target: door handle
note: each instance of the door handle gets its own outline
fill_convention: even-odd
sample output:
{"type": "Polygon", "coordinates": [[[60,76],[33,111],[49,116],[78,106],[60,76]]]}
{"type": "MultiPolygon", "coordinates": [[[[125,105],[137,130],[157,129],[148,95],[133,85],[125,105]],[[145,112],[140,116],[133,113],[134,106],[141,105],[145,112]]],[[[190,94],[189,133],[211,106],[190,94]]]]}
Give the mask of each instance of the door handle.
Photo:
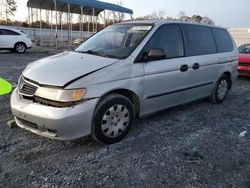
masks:
{"type": "Polygon", "coordinates": [[[194,70],[200,69],[198,68],[200,67],[199,63],[194,63],[192,67],[193,69],[194,70]]]}
{"type": "Polygon", "coordinates": [[[184,64],[185,65],[181,65],[180,70],[181,72],[185,72],[189,69],[188,65],[184,64]]]}

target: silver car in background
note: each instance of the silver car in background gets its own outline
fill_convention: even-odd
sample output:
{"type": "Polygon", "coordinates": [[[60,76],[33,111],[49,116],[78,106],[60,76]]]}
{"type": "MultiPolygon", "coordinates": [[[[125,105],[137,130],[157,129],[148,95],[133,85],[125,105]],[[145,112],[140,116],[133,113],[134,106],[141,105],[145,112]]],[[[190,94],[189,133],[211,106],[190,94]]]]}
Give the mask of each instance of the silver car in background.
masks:
{"type": "Polygon", "coordinates": [[[45,137],[62,140],[72,140],[91,134],[97,141],[108,144],[116,142],[123,138],[129,131],[136,117],[143,117],[164,109],[203,98],[208,98],[214,103],[222,103],[237,76],[238,51],[231,37],[224,28],[205,25],[163,21],[138,21],[118,24],[108,27],[92,36],[75,50],[66,52],[36,61],[28,65],[20,77],[18,87],[11,95],[11,108],[18,126],[45,137]]]}

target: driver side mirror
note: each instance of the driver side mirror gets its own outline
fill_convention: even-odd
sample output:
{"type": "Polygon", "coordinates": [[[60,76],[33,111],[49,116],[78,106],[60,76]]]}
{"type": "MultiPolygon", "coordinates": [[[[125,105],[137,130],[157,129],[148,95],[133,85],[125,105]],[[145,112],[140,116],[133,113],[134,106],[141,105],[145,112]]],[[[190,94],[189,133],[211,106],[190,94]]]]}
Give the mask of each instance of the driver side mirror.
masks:
{"type": "Polygon", "coordinates": [[[165,49],[159,48],[153,48],[151,49],[150,49],[148,53],[146,52],[141,53],[141,55],[140,55],[136,58],[135,63],[139,63],[146,62],[150,61],[161,60],[166,58],[166,54],[165,49]]]}
{"type": "Polygon", "coordinates": [[[149,49],[151,50],[147,53],[149,54],[145,54],[144,58],[146,61],[150,61],[161,60],[165,58],[166,57],[166,53],[164,49],[149,49]]]}

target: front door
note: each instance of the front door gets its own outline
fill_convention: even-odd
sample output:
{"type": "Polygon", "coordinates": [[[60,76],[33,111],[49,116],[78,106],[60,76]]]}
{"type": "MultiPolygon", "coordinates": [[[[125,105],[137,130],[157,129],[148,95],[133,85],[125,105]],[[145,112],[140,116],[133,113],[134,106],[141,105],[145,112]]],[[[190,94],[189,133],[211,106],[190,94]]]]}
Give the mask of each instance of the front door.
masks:
{"type": "Polygon", "coordinates": [[[142,114],[149,114],[162,109],[180,104],[186,101],[186,95],[184,89],[188,83],[189,77],[189,73],[188,69],[185,65],[183,42],[182,36],[179,24],[167,24],[160,27],[153,35],[140,54],[148,54],[151,49],[164,49],[166,56],[164,59],[152,61],[148,61],[144,62],[145,81],[144,92],[144,102],[142,110],[142,114]]]}

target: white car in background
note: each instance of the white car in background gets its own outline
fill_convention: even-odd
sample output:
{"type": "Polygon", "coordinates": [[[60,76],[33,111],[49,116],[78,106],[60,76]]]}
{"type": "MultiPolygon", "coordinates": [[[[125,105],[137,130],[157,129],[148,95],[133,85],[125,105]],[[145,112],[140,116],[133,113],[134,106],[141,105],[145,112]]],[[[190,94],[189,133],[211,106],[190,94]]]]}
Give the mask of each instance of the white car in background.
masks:
{"type": "Polygon", "coordinates": [[[18,53],[24,53],[26,50],[27,49],[32,47],[32,42],[29,36],[20,30],[3,27],[0,26],[0,49],[8,50],[17,52],[18,53]]]}

